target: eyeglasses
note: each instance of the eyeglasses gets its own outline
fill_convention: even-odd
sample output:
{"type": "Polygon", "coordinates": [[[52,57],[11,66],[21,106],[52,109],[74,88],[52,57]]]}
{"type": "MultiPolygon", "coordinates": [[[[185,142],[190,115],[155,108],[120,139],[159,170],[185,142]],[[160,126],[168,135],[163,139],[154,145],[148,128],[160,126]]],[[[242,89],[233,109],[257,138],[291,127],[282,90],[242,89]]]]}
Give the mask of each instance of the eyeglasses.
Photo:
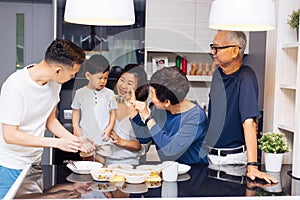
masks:
{"type": "Polygon", "coordinates": [[[240,49],[242,48],[236,45],[221,46],[214,46],[214,44],[210,44],[210,47],[213,54],[217,54],[218,50],[220,49],[224,49],[232,47],[238,47],[240,49]]]}

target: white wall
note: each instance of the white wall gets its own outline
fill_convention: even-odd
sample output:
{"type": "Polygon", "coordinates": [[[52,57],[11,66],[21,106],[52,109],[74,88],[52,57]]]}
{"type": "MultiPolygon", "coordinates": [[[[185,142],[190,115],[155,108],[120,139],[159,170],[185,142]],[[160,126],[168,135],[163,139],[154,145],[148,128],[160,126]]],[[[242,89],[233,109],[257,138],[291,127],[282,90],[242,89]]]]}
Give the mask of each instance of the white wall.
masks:
{"type": "Polygon", "coordinates": [[[25,24],[24,28],[25,36],[25,54],[24,63],[25,65],[38,62],[42,59],[45,51],[47,47],[53,39],[53,15],[52,4],[22,3],[18,3],[0,2],[0,23],[1,27],[0,32],[0,71],[1,69],[0,78],[0,87],[7,77],[16,70],[16,13],[24,13],[25,18],[24,22],[25,24]]]}
{"type": "MultiPolygon", "coordinates": [[[[14,3],[0,2],[0,71],[1,69],[0,78],[0,88],[8,76],[16,70],[16,13],[24,13],[24,32],[25,42],[24,40],[25,51],[24,64],[26,65],[39,62],[43,58],[45,50],[49,45],[53,39],[53,8],[51,4],[14,3]]],[[[44,153],[42,159],[42,164],[49,164],[50,152],[50,148],[45,148],[44,153]]],[[[51,136],[47,131],[45,136],[51,136]]]]}

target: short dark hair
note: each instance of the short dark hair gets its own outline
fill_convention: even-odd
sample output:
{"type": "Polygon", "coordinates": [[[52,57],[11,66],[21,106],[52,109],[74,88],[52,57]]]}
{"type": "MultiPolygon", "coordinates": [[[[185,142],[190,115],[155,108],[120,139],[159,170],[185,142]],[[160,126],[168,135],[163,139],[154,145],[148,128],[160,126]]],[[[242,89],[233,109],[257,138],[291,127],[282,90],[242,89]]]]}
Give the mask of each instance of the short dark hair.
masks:
{"type": "Polygon", "coordinates": [[[108,72],[110,68],[110,64],[108,60],[107,60],[105,56],[98,54],[94,54],[96,55],[92,55],[89,59],[84,61],[83,64],[83,66],[86,72],[89,72],[90,74],[103,73],[108,72]]]}
{"type": "Polygon", "coordinates": [[[135,76],[137,79],[137,88],[135,91],[135,95],[137,100],[142,101],[146,101],[148,97],[149,93],[149,86],[146,73],[143,66],[136,64],[127,64],[124,68],[122,73],[121,75],[125,73],[129,73],[135,75],[135,76]]]}
{"type": "Polygon", "coordinates": [[[65,67],[70,67],[72,68],[74,64],[81,64],[84,62],[85,58],[85,54],[84,50],[70,41],[69,40],[61,39],[55,39],[46,50],[44,59],[46,63],[51,64],[59,64],[64,66],[65,67]]]}
{"type": "Polygon", "coordinates": [[[159,60],[157,60],[156,63],[163,62],[161,63],[165,63],[165,60],[161,59],[159,60]]]}
{"type": "Polygon", "coordinates": [[[174,105],[179,103],[182,102],[188,93],[190,89],[190,84],[188,80],[184,74],[178,67],[174,66],[172,67],[168,67],[162,68],[162,69],[155,72],[152,76],[150,80],[150,84],[156,91],[156,95],[159,101],[163,102],[166,100],[170,100],[171,104],[174,105]]]}

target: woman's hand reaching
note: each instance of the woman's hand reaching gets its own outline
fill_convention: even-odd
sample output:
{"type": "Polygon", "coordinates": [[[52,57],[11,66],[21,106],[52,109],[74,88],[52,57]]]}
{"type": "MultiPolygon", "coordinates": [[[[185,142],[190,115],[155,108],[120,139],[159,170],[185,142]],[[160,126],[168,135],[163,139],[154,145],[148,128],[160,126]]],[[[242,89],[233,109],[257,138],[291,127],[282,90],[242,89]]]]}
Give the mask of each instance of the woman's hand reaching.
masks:
{"type": "Polygon", "coordinates": [[[125,141],[117,135],[117,134],[113,129],[111,132],[111,137],[113,140],[113,144],[117,145],[118,146],[124,147],[125,145],[125,141]]]}
{"type": "Polygon", "coordinates": [[[140,101],[136,100],[136,99],[135,95],[134,90],[131,90],[132,95],[131,96],[131,100],[129,102],[130,105],[128,106],[130,110],[131,109],[134,110],[139,113],[142,119],[144,120],[148,117],[149,117],[150,114],[149,109],[146,104],[145,102],[140,101]]]}

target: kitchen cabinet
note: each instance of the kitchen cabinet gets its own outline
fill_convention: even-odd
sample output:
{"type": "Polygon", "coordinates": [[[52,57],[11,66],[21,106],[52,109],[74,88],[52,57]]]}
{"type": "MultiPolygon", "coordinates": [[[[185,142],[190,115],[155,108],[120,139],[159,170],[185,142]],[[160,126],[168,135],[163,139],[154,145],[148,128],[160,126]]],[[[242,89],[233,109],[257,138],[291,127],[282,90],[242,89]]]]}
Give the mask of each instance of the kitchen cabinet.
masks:
{"type": "MultiPolygon", "coordinates": [[[[208,27],[208,23],[211,1],[209,0],[165,0],[163,1],[157,0],[146,1],[145,43],[144,60],[146,70],[149,78],[150,78],[153,72],[152,61],[153,57],[158,57],[162,56],[168,58],[168,66],[174,66],[176,57],[178,55],[182,57],[185,56],[188,62],[187,67],[187,74],[189,73],[192,63],[203,64],[212,64],[212,60],[209,54],[210,50],[209,44],[210,44],[217,30],[210,30],[208,27]]],[[[193,100],[197,100],[200,105],[207,105],[208,101],[208,95],[210,86],[211,76],[187,76],[192,86],[188,96],[189,99],[193,100]]]]}
{"type": "MultiPolygon", "coordinates": [[[[208,63],[212,64],[212,61],[208,53],[210,53],[210,47],[209,45],[212,41],[217,31],[218,30],[209,29],[208,24],[211,4],[211,0],[166,0],[162,1],[158,0],[153,0],[149,1],[146,1],[146,11],[145,34],[145,67],[150,77],[152,74],[152,56],[158,53],[164,56],[167,53],[172,53],[176,55],[189,57],[193,54],[198,56],[198,60],[193,59],[187,61],[190,63],[208,63]]],[[[191,81],[198,81],[209,80],[209,78],[191,77],[191,81]]],[[[248,53],[249,46],[248,44],[245,53],[248,53]]],[[[249,38],[249,32],[246,33],[248,40],[249,38]]],[[[171,60],[171,65],[174,60],[171,60]]]]}
{"type": "MultiPolygon", "coordinates": [[[[157,0],[146,1],[146,14],[145,47],[147,51],[166,52],[180,52],[209,53],[210,49],[209,45],[213,39],[217,31],[218,30],[209,29],[208,24],[211,4],[211,0],[165,0],[163,1],[157,0]]],[[[248,44],[245,52],[248,53],[248,44]]],[[[246,33],[248,38],[249,33],[246,33]]]]}
{"type": "Polygon", "coordinates": [[[146,1],[146,17],[145,44],[145,48],[149,51],[156,51],[179,52],[194,52],[194,44],[195,24],[196,0],[152,0],[150,1],[146,1]]]}
{"type": "Polygon", "coordinates": [[[300,178],[300,147],[300,71],[300,44],[296,38],[296,31],[290,28],[286,22],[288,17],[292,12],[294,10],[300,8],[300,1],[290,0],[275,0],[277,21],[277,26],[275,31],[268,31],[267,35],[266,54],[265,92],[264,101],[264,132],[270,131],[277,132],[281,132],[285,133],[293,151],[289,153],[284,154],[284,163],[293,163],[293,175],[300,178]]]}
{"type": "Polygon", "coordinates": [[[217,32],[217,30],[211,29],[208,28],[208,24],[210,12],[210,9],[212,1],[204,0],[196,0],[196,6],[195,33],[195,40],[194,51],[197,52],[210,52],[210,48],[209,44],[213,42],[212,41],[214,37],[217,32]]]}
{"type": "MultiPolygon", "coordinates": [[[[149,77],[153,74],[152,65],[152,58],[156,56],[168,56],[169,62],[169,66],[175,65],[175,57],[178,55],[187,57],[188,61],[188,70],[189,72],[191,63],[208,63],[212,64],[212,61],[208,53],[210,53],[209,44],[217,31],[208,29],[208,20],[211,2],[206,0],[165,0],[163,1],[157,0],[146,1],[145,46],[145,67],[149,77]],[[195,37],[198,33],[200,36],[195,37]]],[[[189,76],[189,81],[211,81],[210,77],[189,76]]]]}

